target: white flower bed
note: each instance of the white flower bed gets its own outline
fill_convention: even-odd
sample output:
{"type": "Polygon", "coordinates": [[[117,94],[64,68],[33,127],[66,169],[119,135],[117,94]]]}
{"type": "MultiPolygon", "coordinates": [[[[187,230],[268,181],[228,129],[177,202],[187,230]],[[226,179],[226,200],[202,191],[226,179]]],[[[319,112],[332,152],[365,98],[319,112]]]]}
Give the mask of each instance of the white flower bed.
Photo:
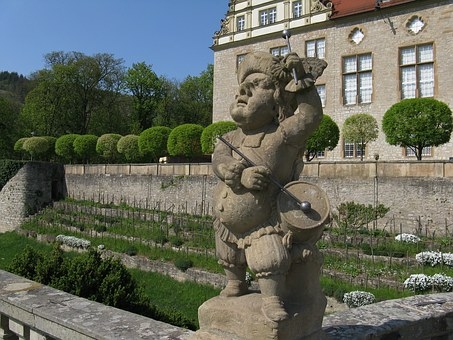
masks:
{"type": "Polygon", "coordinates": [[[443,253],[436,251],[427,251],[416,254],[416,259],[420,264],[427,265],[435,266],[442,263],[448,266],[453,266],[453,254],[451,253],[443,253]]]}
{"type": "Polygon", "coordinates": [[[438,291],[443,292],[451,292],[453,289],[453,278],[449,276],[442,274],[434,274],[431,278],[432,284],[434,288],[438,291]]]}
{"type": "Polygon", "coordinates": [[[56,237],[56,241],[61,243],[70,247],[77,248],[87,249],[91,246],[91,242],[87,240],[82,239],[72,236],[59,235],[56,237]]]}
{"type": "Polygon", "coordinates": [[[416,244],[417,243],[421,240],[420,239],[418,236],[411,234],[403,233],[396,236],[395,239],[397,241],[403,242],[416,244]]]}
{"type": "Polygon", "coordinates": [[[414,292],[422,292],[428,290],[432,288],[432,278],[424,274],[412,274],[411,276],[404,281],[404,288],[410,290],[414,292]]]}
{"type": "Polygon", "coordinates": [[[351,291],[353,292],[345,293],[343,297],[343,301],[347,306],[351,308],[358,307],[374,303],[375,301],[375,296],[371,293],[363,291],[351,291]]]}

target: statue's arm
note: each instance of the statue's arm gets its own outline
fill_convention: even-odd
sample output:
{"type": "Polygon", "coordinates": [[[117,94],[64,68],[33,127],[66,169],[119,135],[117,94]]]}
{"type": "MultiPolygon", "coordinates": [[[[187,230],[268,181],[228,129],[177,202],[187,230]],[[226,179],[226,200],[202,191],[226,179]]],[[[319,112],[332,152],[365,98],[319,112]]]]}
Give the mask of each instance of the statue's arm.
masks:
{"type": "Polygon", "coordinates": [[[298,113],[284,120],[281,125],[285,132],[287,141],[292,144],[299,145],[305,143],[310,135],[318,126],[322,119],[323,113],[321,101],[315,86],[314,85],[298,94],[297,93],[298,113]]]}
{"type": "MultiPolygon", "coordinates": [[[[233,188],[239,188],[241,185],[241,179],[242,173],[246,166],[238,160],[233,157],[232,151],[227,145],[220,141],[218,141],[215,146],[214,151],[212,157],[212,164],[213,170],[215,174],[219,179],[223,181],[229,186],[233,188]]],[[[224,136],[227,140],[231,142],[231,133],[224,136]]]]}

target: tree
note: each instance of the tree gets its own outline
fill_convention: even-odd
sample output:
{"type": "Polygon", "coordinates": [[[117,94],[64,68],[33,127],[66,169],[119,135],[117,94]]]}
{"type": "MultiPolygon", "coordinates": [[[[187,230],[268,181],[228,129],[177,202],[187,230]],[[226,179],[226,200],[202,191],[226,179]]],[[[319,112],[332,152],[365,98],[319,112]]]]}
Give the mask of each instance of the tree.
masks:
{"type": "Polygon", "coordinates": [[[139,136],[130,134],[120,138],[117,144],[117,148],[119,153],[123,155],[126,161],[130,163],[139,162],[144,158],[140,152],[138,142],[139,136]]]}
{"type": "Polygon", "coordinates": [[[378,135],[378,124],[375,118],[368,114],[361,113],[352,115],[345,120],[342,131],[344,140],[352,142],[357,145],[358,145],[361,151],[361,160],[363,160],[363,156],[365,148],[368,143],[377,139],[378,135]]]}
{"type": "Polygon", "coordinates": [[[414,151],[417,160],[421,160],[423,148],[430,146],[437,146],[449,142],[453,128],[453,123],[452,112],[448,105],[432,98],[414,98],[403,100],[395,104],[384,114],[382,126],[384,132],[386,136],[386,140],[389,144],[403,147],[407,147],[414,151]]]}
{"type": "Polygon", "coordinates": [[[339,139],[340,131],[338,125],[327,115],[323,115],[321,122],[317,129],[311,134],[306,144],[306,148],[305,157],[307,161],[311,161],[317,154],[319,152],[325,151],[327,149],[332,150],[337,146],[339,139]]]}
{"type": "Polygon", "coordinates": [[[164,92],[163,79],[159,78],[153,71],[151,66],[142,62],[133,64],[131,68],[126,72],[125,82],[127,89],[131,91],[134,101],[134,108],[137,120],[141,130],[151,127],[154,119],[157,115],[157,109],[161,100],[164,98],[164,92]]]}
{"type": "Polygon", "coordinates": [[[22,121],[28,129],[40,135],[58,136],[69,133],[86,134],[92,127],[93,118],[105,112],[105,108],[109,108],[109,113],[116,112],[116,117],[110,117],[121,121],[117,111],[111,111],[118,105],[112,105],[121,99],[121,93],[124,75],[124,60],[115,58],[110,54],[96,54],[92,56],[87,56],[79,52],[52,52],[45,56],[47,68],[32,75],[37,84],[36,88],[27,95],[22,116],[22,121]]]}
{"type": "Polygon", "coordinates": [[[150,159],[151,162],[158,162],[159,157],[168,156],[167,145],[168,138],[172,130],[168,127],[162,126],[155,126],[145,130],[140,134],[138,141],[139,149],[141,153],[145,159],[150,159]]]}
{"type": "Polygon", "coordinates": [[[50,147],[50,145],[49,140],[45,137],[31,137],[24,141],[23,145],[23,149],[29,153],[31,157],[31,159],[35,159],[40,160],[45,157],[50,147]]]}
{"type": "Polygon", "coordinates": [[[206,70],[202,71],[199,77],[188,76],[181,84],[179,90],[179,100],[181,105],[182,113],[184,113],[185,120],[184,123],[191,123],[206,126],[212,122],[213,98],[213,65],[209,64],[206,70]]]}
{"type": "Polygon", "coordinates": [[[19,112],[19,108],[16,104],[9,100],[4,98],[0,97],[0,158],[7,158],[13,155],[14,146],[17,136],[17,125],[19,112]]]}
{"type": "Polygon", "coordinates": [[[167,148],[170,155],[172,156],[193,157],[202,155],[200,138],[203,131],[203,126],[196,124],[183,124],[173,129],[170,134],[168,138],[167,148]]]}
{"type": "Polygon", "coordinates": [[[203,131],[201,137],[201,142],[202,150],[203,154],[212,154],[213,152],[217,137],[223,135],[228,132],[236,129],[237,127],[236,123],[232,121],[218,121],[220,122],[213,123],[207,126],[203,131]]]}
{"type": "Polygon", "coordinates": [[[75,134],[68,134],[60,137],[56,140],[55,147],[55,152],[58,156],[62,157],[64,161],[69,162],[71,163],[76,161],[77,159],[77,154],[74,149],[74,142],[76,138],[80,136],[81,135],[75,134]]]}
{"type": "Polygon", "coordinates": [[[98,137],[95,135],[88,134],[86,135],[80,135],[75,138],[73,142],[73,148],[74,152],[78,157],[80,159],[85,163],[89,163],[91,159],[97,155],[96,148],[98,137]]]}
{"type": "Polygon", "coordinates": [[[96,148],[96,152],[109,163],[116,163],[121,160],[122,156],[118,151],[117,146],[118,142],[122,136],[118,134],[105,134],[101,136],[97,141],[96,148]]]}

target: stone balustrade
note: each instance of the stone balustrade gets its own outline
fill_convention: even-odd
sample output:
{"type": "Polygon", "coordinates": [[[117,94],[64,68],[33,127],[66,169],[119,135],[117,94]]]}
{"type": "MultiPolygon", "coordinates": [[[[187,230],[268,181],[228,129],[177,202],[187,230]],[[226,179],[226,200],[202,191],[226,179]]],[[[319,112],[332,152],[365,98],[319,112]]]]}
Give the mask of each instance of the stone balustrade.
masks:
{"type": "MultiPolygon", "coordinates": [[[[180,340],[190,339],[194,333],[190,331],[78,297],[0,270],[0,339],[48,340],[59,339],[165,339],[180,340]]],[[[453,293],[438,293],[440,294],[420,295],[398,300],[390,300],[331,314],[325,317],[323,321],[324,332],[332,340],[371,339],[453,339],[453,293]]]]}

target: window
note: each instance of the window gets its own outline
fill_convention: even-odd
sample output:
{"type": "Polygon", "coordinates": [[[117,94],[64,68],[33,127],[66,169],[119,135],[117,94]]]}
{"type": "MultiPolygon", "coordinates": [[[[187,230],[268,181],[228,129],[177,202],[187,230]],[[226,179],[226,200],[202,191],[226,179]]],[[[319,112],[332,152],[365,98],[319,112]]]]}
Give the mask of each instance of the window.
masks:
{"type": "Polygon", "coordinates": [[[326,99],[326,92],[325,85],[316,85],[316,88],[321,100],[322,106],[323,107],[325,107],[326,99]]]}
{"type": "Polygon", "coordinates": [[[364,150],[361,149],[361,145],[352,143],[353,142],[344,142],[344,157],[347,158],[359,158],[365,155],[364,150]]]}
{"type": "Polygon", "coordinates": [[[361,103],[370,103],[372,95],[372,59],[371,54],[364,54],[362,55],[343,57],[343,101],[345,105],[351,105],[361,103]]]}
{"type": "Polygon", "coordinates": [[[237,30],[238,32],[241,31],[245,30],[245,16],[241,15],[243,16],[238,16],[237,19],[237,30]]]}
{"type": "Polygon", "coordinates": [[[247,54],[240,54],[242,55],[237,55],[236,62],[236,70],[240,64],[244,59],[247,54]]]}
{"type": "Polygon", "coordinates": [[[265,10],[259,12],[260,22],[260,26],[263,26],[275,23],[276,22],[277,12],[275,7],[273,8],[272,8],[265,10]]]}
{"type": "Polygon", "coordinates": [[[272,48],[270,49],[270,53],[275,56],[284,56],[289,53],[289,49],[288,46],[282,46],[280,47],[272,48]]]}
{"type": "Polygon", "coordinates": [[[303,14],[303,6],[302,1],[294,1],[293,4],[293,18],[298,18],[302,16],[303,14]]]}
{"type": "Polygon", "coordinates": [[[309,57],[316,57],[322,59],[326,58],[325,57],[325,39],[315,39],[317,40],[306,41],[306,56],[309,57]]]}
{"type": "MultiPolygon", "coordinates": [[[[432,156],[432,148],[431,146],[427,146],[422,149],[422,156],[432,156]]],[[[406,156],[409,157],[416,157],[414,150],[408,147],[406,147],[405,150],[406,156]]]]}
{"type": "Polygon", "coordinates": [[[400,48],[401,94],[401,99],[421,97],[434,97],[434,64],[433,45],[430,44],[400,48]]]}

